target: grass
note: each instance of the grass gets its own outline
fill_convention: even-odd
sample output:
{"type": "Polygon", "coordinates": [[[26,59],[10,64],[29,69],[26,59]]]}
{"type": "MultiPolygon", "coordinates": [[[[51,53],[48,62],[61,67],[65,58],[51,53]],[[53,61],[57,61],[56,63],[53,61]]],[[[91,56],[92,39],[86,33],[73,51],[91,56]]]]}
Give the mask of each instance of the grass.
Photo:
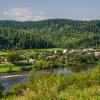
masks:
{"type": "Polygon", "coordinates": [[[9,51],[0,51],[0,55],[6,55],[10,53],[9,51]]]}
{"type": "Polygon", "coordinates": [[[21,69],[20,66],[13,65],[12,63],[8,63],[4,64],[0,64],[0,73],[3,73],[12,72],[10,71],[15,72],[21,71],[19,70],[21,69]]]}
{"type": "Polygon", "coordinates": [[[0,100],[100,100],[100,86],[91,86],[91,87],[81,90],[75,90],[73,89],[69,90],[71,91],[67,90],[63,92],[58,93],[60,94],[54,92],[56,92],[57,91],[52,91],[55,93],[52,93],[53,96],[49,97],[50,95],[51,94],[46,94],[49,96],[45,98],[45,96],[44,98],[41,92],[40,95],[38,95],[35,93],[27,89],[28,90],[24,91],[24,95],[20,96],[13,96],[3,99],[0,100]],[[56,94],[56,97],[55,95],[56,94]]]}
{"type": "Polygon", "coordinates": [[[29,52],[38,51],[42,51],[47,50],[47,51],[60,50],[65,50],[62,48],[50,48],[48,49],[32,49],[20,50],[16,50],[19,51],[29,52]]]}
{"type": "Polygon", "coordinates": [[[13,72],[25,71],[29,71],[32,67],[34,65],[26,66],[21,66],[15,65],[11,63],[6,63],[8,64],[0,64],[0,73],[4,73],[13,72]]]}
{"type": "Polygon", "coordinates": [[[9,67],[3,67],[1,68],[0,69],[0,73],[4,73],[11,72],[17,72],[21,70],[21,68],[19,67],[12,67],[11,71],[9,67]]]}

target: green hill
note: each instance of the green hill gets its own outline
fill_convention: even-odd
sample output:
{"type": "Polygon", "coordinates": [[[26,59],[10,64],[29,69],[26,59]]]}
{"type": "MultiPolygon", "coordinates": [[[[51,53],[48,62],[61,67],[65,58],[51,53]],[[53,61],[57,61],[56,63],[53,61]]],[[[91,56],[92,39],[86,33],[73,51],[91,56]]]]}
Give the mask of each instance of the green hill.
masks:
{"type": "Polygon", "coordinates": [[[25,22],[13,21],[8,20],[0,21],[0,49],[24,49],[41,48],[52,48],[56,47],[63,48],[84,48],[91,47],[98,48],[100,45],[100,20],[90,21],[80,21],[76,20],[60,19],[49,19],[51,20],[35,21],[29,21],[25,22]]]}

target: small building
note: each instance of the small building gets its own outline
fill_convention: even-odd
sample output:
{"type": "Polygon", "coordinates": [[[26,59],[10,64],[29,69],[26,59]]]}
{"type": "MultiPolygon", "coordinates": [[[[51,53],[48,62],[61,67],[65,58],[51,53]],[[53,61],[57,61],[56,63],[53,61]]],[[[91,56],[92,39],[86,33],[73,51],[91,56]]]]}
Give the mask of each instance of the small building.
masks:
{"type": "Polygon", "coordinates": [[[55,54],[51,56],[47,56],[46,59],[47,60],[54,60],[60,57],[58,56],[60,55],[55,54]]]}
{"type": "Polygon", "coordinates": [[[100,52],[94,52],[95,57],[96,56],[100,56],[100,52]]]}
{"type": "Polygon", "coordinates": [[[40,52],[39,55],[43,55],[43,52],[40,52]]]}
{"type": "Polygon", "coordinates": [[[67,49],[65,49],[61,52],[64,54],[69,50],[67,49]]]}
{"type": "Polygon", "coordinates": [[[47,55],[46,60],[51,60],[52,58],[52,56],[48,56],[47,55]]]}
{"type": "Polygon", "coordinates": [[[72,49],[68,52],[73,53],[78,51],[76,49],[72,49]]]}
{"type": "Polygon", "coordinates": [[[54,54],[57,54],[57,50],[54,50],[54,54]]]}
{"type": "Polygon", "coordinates": [[[84,51],[82,52],[89,52],[87,51],[94,52],[97,50],[93,48],[86,48],[82,50],[84,51]]]}
{"type": "Polygon", "coordinates": [[[90,48],[89,47],[89,51],[94,52],[96,51],[96,49],[90,48]]]}
{"type": "Polygon", "coordinates": [[[33,63],[35,60],[36,59],[31,59],[33,58],[29,59],[29,63],[33,63]]]}
{"type": "Polygon", "coordinates": [[[85,48],[84,50],[83,48],[83,52],[88,52],[89,50],[85,48]]]}

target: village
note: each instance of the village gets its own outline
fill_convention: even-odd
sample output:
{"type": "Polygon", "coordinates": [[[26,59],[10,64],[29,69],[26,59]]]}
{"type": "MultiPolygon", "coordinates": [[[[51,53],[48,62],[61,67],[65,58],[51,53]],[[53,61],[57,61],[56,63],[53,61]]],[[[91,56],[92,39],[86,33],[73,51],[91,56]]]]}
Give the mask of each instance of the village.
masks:
{"type": "MultiPolygon", "coordinates": [[[[99,63],[100,57],[100,50],[98,49],[91,48],[88,48],[80,50],[78,49],[52,49],[32,50],[23,50],[9,51],[8,53],[4,53],[6,51],[2,51],[3,53],[0,53],[0,69],[4,68],[8,68],[7,72],[13,71],[14,67],[16,69],[18,69],[18,71],[23,70],[31,70],[33,68],[39,69],[43,68],[41,69],[50,68],[55,68],[71,66],[75,65],[88,64],[99,63]]],[[[15,69],[14,71],[16,71],[15,69]]]]}

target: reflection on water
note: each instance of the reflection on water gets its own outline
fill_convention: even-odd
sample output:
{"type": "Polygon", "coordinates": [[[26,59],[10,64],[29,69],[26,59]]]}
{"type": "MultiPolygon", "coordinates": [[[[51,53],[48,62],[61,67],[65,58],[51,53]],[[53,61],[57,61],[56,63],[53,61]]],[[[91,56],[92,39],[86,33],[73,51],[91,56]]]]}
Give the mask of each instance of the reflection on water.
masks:
{"type": "Polygon", "coordinates": [[[72,73],[73,72],[78,73],[82,71],[85,71],[90,70],[94,67],[96,66],[92,64],[86,65],[87,64],[82,64],[80,65],[68,66],[68,69],[70,69],[72,73]]]}
{"type": "MultiPolygon", "coordinates": [[[[28,80],[27,76],[29,72],[23,72],[17,73],[13,72],[15,73],[6,73],[0,74],[0,77],[2,81],[2,85],[4,88],[4,92],[7,92],[11,86],[17,83],[24,83],[28,82],[28,80]],[[5,76],[11,76],[12,75],[22,75],[20,76],[6,78],[2,78],[5,76]]],[[[68,68],[60,68],[48,69],[44,69],[36,71],[36,74],[39,75],[44,74],[42,73],[48,72],[56,74],[67,74],[73,72],[79,72],[83,70],[88,70],[87,69],[91,67],[87,66],[89,67],[83,67],[83,69],[82,68],[81,66],[81,68],[77,67],[77,68],[73,66],[72,68],[72,66],[68,68]]]]}
{"type": "Polygon", "coordinates": [[[4,80],[2,80],[2,85],[4,88],[4,92],[7,92],[11,86],[17,83],[23,83],[27,82],[27,77],[26,76],[22,76],[20,77],[16,77],[8,78],[4,80]]]}

